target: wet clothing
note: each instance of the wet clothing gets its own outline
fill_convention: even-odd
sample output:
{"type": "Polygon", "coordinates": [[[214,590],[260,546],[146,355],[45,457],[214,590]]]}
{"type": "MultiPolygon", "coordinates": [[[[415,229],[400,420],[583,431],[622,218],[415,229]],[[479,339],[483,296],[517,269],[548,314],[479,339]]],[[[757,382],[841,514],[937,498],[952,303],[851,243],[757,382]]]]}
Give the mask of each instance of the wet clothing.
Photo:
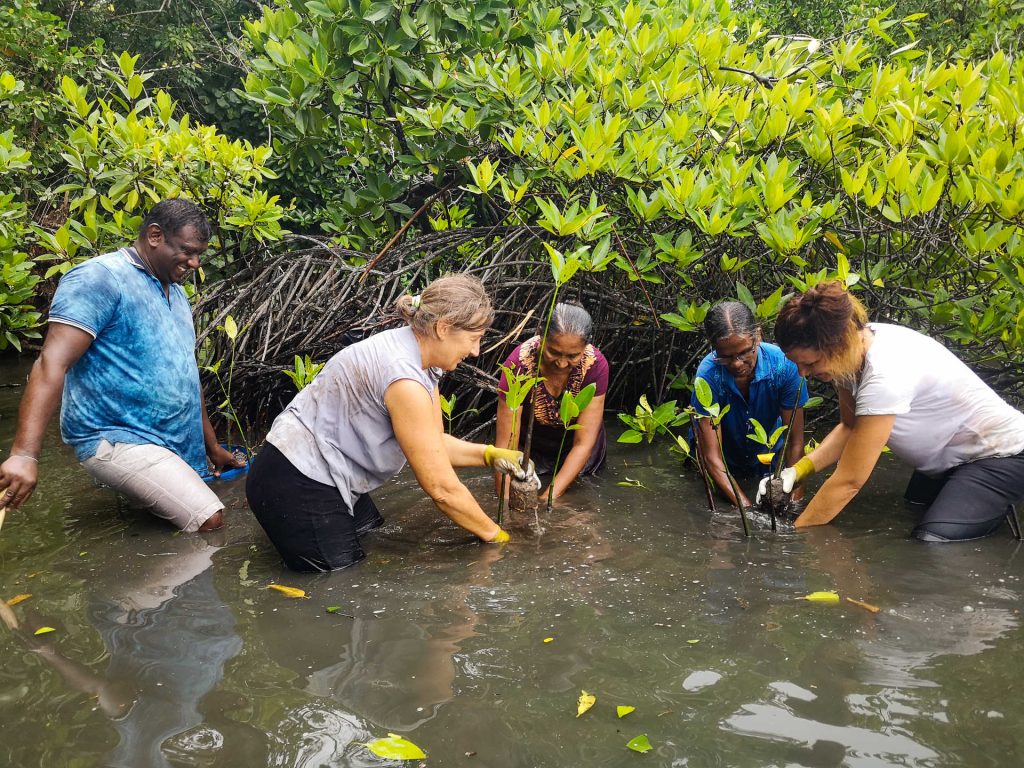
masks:
{"type": "Polygon", "coordinates": [[[104,439],[100,442],[94,455],[82,462],[82,467],[95,481],[127,497],[136,505],[170,522],[185,532],[195,532],[224,505],[203,479],[175,453],[161,446],[151,444],[137,445],[122,443],[113,445],[104,439]]]}
{"type": "Polygon", "coordinates": [[[896,415],[896,419],[887,444],[894,454],[916,469],[906,494],[909,501],[930,505],[912,534],[918,539],[936,541],[976,539],[996,531],[1012,504],[1024,500],[1024,415],[1005,402],[972,371],[940,343],[907,327],[871,322],[874,338],[866,356],[863,370],[853,390],[857,415],[896,415]]]}
{"type": "Polygon", "coordinates": [[[359,535],[384,523],[369,494],[355,496],[354,508],[348,507],[335,486],[321,483],[311,479],[301,472],[272,444],[268,443],[258,454],[247,479],[246,492],[250,508],[290,569],[301,572],[327,571],[347,567],[365,558],[365,553],[359,541],[359,535]]]}
{"type": "Polygon", "coordinates": [[[189,302],[181,286],[172,283],[166,296],[161,282],[151,275],[132,247],[92,258],[70,270],[60,281],[50,309],[49,322],[69,324],[89,333],[95,340],[66,375],[61,408],[61,433],[64,441],[74,447],[79,462],[92,457],[103,439],[112,444],[159,445],[178,455],[199,474],[207,470],[202,417],[200,384],[195,355],[195,335],[189,302]]]}
{"type": "Polygon", "coordinates": [[[406,327],[377,334],[338,352],[275,420],[266,440],[277,452],[261,451],[248,475],[247,492],[252,510],[289,567],[298,570],[324,570],[345,567],[365,557],[356,537],[362,527],[358,517],[370,502],[366,494],[384,483],[402,469],[407,461],[397,441],[384,397],[389,385],[405,378],[421,384],[432,398],[442,371],[423,368],[420,349],[412,328],[406,327]]]}
{"type": "MultiPolygon", "coordinates": [[[[540,475],[553,472],[562,439],[566,434],[559,415],[561,398],[553,395],[539,382],[533,389],[521,415],[521,426],[528,422],[531,410],[536,414],[531,447],[531,457],[540,475]]],[[[591,383],[596,386],[595,397],[607,394],[610,367],[599,349],[587,343],[580,363],[569,372],[566,388],[574,396],[591,383]]],[[[516,347],[504,362],[504,366],[521,375],[537,377],[540,336],[534,336],[516,347]]],[[[606,432],[603,423],[589,459],[580,474],[584,475],[596,473],[605,463],[607,448],[606,432]]],[[[508,392],[507,377],[502,373],[499,383],[499,392],[508,392]]],[[[566,436],[562,459],[571,448],[572,436],[566,436]]],[[[519,449],[523,448],[525,428],[521,428],[519,449]]]]}
{"type": "Polygon", "coordinates": [[[980,538],[996,532],[1013,505],[1024,499],[1024,453],[1016,456],[981,459],[958,466],[937,477],[931,477],[915,470],[905,493],[906,500],[912,504],[923,505],[927,508],[920,522],[913,529],[912,536],[923,541],[960,541],[980,538]]]}
{"type": "MultiPolygon", "coordinates": [[[[755,432],[750,419],[756,419],[769,435],[782,424],[781,411],[803,406],[808,400],[807,385],[801,386],[801,378],[795,364],[787,358],[779,347],[771,343],[761,342],[747,398],[741,393],[732,375],[725,366],[717,364],[713,354],[706,355],[697,369],[696,377],[703,378],[709,385],[715,402],[723,408],[730,407],[721,424],[722,448],[731,472],[738,476],[759,476],[765,474],[765,469],[756,456],[761,453],[770,452],[780,453],[785,437],[784,433],[770,450],[746,437],[755,432]]],[[[707,414],[694,393],[690,403],[699,414],[707,414]]]]}

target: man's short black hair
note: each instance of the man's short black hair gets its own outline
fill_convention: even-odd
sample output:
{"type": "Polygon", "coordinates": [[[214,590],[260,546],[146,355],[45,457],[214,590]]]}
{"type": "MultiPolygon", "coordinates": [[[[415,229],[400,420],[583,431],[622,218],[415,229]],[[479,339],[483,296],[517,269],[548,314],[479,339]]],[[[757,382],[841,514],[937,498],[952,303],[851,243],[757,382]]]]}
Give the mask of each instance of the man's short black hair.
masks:
{"type": "Polygon", "coordinates": [[[184,198],[171,198],[159,202],[150,210],[141,223],[139,231],[139,238],[144,237],[149,226],[155,224],[163,231],[169,234],[176,234],[184,228],[189,226],[193,227],[202,241],[208,242],[211,235],[211,228],[207,217],[197,205],[191,201],[184,198]]]}

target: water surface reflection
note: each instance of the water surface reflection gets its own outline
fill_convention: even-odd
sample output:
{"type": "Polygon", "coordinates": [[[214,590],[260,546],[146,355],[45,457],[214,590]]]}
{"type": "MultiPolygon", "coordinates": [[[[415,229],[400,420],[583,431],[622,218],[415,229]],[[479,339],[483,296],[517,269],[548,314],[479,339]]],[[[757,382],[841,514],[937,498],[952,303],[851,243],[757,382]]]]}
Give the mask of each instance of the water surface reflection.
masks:
{"type": "MultiPolygon", "coordinates": [[[[185,537],[117,508],[58,450],[48,451],[40,499],[26,514],[10,517],[0,537],[0,596],[34,595],[13,609],[20,629],[0,628],[0,752],[12,766],[79,766],[381,766],[360,744],[390,732],[404,734],[427,750],[429,766],[620,766],[641,759],[655,766],[897,766],[1008,765],[1020,762],[1021,577],[1020,545],[1005,533],[978,543],[934,547],[905,539],[911,517],[898,502],[908,473],[888,457],[837,527],[743,538],[735,514],[708,515],[699,483],[660,452],[614,447],[606,475],[568,494],[535,535],[529,521],[510,521],[517,537],[505,548],[481,547],[438,516],[407,474],[385,487],[378,500],[388,524],[367,536],[368,561],[341,573],[299,576],[285,571],[244,507],[240,484],[218,487],[228,505],[229,530],[219,541],[185,537]],[[882,607],[876,615],[850,604],[815,605],[796,598],[824,588],[882,607]],[[645,732],[656,749],[643,758],[626,750],[625,742],[645,732]],[[580,719],[574,710],[581,689],[598,695],[598,704],[580,719]],[[265,587],[272,582],[302,588],[310,599],[290,599],[265,587]],[[35,638],[28,631],[45,623],[58,631],[35,638]],[[618,704],[637,707],[622,720],[614,712],[618,704]],[[617,487],[628,476],[646,487],[617,487]]],[[[491,483],[467,471],[471,487],[483,497],[491,483]]],[[[14,408],[0,391],[0,413],[14,408]]]]}

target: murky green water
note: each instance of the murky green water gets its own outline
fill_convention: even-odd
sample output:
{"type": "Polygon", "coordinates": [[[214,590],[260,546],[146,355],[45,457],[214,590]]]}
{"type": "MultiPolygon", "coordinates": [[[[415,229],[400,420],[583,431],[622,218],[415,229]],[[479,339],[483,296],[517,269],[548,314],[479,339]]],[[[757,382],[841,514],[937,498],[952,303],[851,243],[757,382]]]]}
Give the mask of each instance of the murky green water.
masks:
{"type": "MultiPolygon", "coordinates": [[[[603,479],[581,487],[556,508],[540,538],[523,529],[506,548],[480,546],[445,521],[404,474],[375,496],[389,523],[367,538],[368,561],[348,571],[316,577],[286,573],[246,509],[241,482],[217,486],[228,505],[229,528],[222,535],[183,536],[120,505],[108,492],[95,489],[54,435],[42,460],[43,483],[26,512],[11,513],[0,535],[0,596],[33,595],[13,609],[22,628],[0,630],[0,765],[157,767],[366,766],[386,764],[359,745],[393,731],[423,747],[430,766],[1018,766],[1024,754],[1020,610],[1024,555],[1007,530],[990,540],[960,545],[925,545],[905,539],[914,518],[898,502],[907,471],[889,459],[839,525],[801,534],[764,532],[745,541],[732,514],[708,515],[698,480],[681,474],[662,453],[614,447],[603,479]],[[825,588],[881,606],[877,615],[851,604],[817,605],[795,598],[825,588]],[[272,582],[303,588],[311,599],[290,599],[265,587],[272,582]],[[655,750],[641,757],[624,746],[638,734],[647,734],[655,750]],[[597,705],[579,719],[574,714],[581,689],[597,695],[597,705]],[[625,476],[642,481],[646,489],[616,487],[625,476]],[[637,707],[622,720],[615,717],[617,704],[637,707]],[[34,637],[42,625],[57,631],[34,637]]],[[[0,389],[0,445],[9,446],[20,389],[0,389]]],[[[472,489],[483,498],[491,483],[479,473],[467,472],[472,489]]]]}

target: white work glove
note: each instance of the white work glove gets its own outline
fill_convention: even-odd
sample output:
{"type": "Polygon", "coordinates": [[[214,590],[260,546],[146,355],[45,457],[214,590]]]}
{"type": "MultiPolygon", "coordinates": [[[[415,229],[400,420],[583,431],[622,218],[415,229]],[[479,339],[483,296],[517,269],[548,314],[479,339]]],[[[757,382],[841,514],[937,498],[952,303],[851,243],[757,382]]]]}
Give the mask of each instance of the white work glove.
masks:
{"type": "MultiPolygon", "coordinates": [[[[784,493],[790,493],[795,486],[798,480],[798,475],[797,470],[793,467],[787,467],[781,471],[780,476],[784,493]]],[[[763,497],[767,495],[768,491],[768,486],[772,479],[771,474],[761,479],[755,499],[755,504],[760,504],[763,497]]]]}
{"type": "MultiPolygon", "coordinates": [[[[780,477],[782,484],[783,492],[787,494],[791,493],[794,487],[816,471],[813,463],[808,456],[804,456],[795,464],[782,470],[780,477]]],[[[760,504],[762,497],[766,495],[771,476],[762,479],[759,485],[755,503],[760,504]]]]}

